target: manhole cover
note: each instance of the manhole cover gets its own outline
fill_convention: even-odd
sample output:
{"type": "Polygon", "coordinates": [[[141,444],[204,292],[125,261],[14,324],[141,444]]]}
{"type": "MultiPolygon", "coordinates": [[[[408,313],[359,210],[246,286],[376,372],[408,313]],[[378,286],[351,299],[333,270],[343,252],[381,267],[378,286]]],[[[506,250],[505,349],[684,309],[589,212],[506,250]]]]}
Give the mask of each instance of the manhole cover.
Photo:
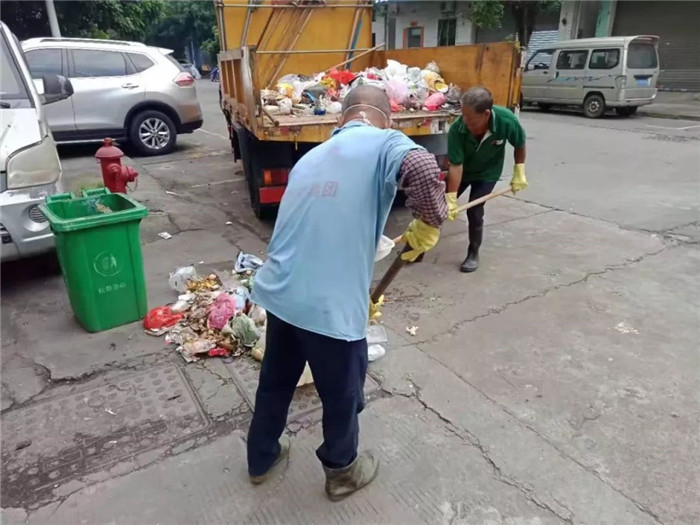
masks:
{"type": "Polygon", "coordinates": [[[210,423],[200,406],[181,371],[175,366],[169,365],[153,369],[149,371],[116,379],[109,384],[37,403],[27,407],[6,413],[2,418],[2,472],[3,476],[2,493],[3,503],[20,503],[28,498],[28,493],[35,492],[98,468],[103,468],[138,453],[161,446],[207,429],[210,423]]]}
{"type": "MultiPolygon", "coordinates": [[[[230,372],[234,382],[250,407],[253,409],[260,371],[260,364],[252,358],[240,358],[226,364],[230,372]]],[[[288,418],[288,423],[296,421],[321,407],[321,402],[314,385],[307,385],[296,389],[290,408],[288,418]]],[[[380,386],[367,374],[365,385],[365,395],[377,390],[380,386]]]]}

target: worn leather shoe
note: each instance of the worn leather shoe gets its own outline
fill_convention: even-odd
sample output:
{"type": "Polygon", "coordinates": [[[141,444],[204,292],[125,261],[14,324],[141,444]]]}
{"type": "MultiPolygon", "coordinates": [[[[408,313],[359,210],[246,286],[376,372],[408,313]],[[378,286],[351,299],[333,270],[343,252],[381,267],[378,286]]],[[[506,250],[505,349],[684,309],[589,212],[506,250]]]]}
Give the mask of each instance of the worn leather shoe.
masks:
{"type": "Polygon", "coordinates": [[[341,469],[331,469],[324,466],[324,470],[326,475],[326,482],[325,489],[328,496],[331,501],[339,501],[347,497],[373,481],[379,473],[379,460],[375,458],[371,452],[366,451],[359,454],[353,463],[346,467],[341,469]]]}
{"type": "Polygon", "coordinates": [[[258,485],[263,483],[271,477],[276,466],[281,462],[288,457],[291,445],[291,442],[288,436],[280,436],[279,442],[281,447],[279,455],[271,467],[264,474],[256,476],[250,476],[250,481],[254,484],[258,485]]]}
{"type": "Polygon", "coordinates": [[[467,257],[462,264],[460,268],[460,272],[469,273],[473,272],[477,270],[479,265],[479,253],[478,249],[469,248],[467,257]]]}

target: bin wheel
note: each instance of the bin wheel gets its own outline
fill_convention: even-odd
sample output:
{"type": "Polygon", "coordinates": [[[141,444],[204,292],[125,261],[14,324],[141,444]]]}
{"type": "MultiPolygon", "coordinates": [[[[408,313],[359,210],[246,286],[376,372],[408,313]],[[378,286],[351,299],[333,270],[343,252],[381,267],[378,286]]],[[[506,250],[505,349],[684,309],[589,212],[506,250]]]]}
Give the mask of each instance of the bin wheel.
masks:
{"type": "Polygon", "coordinates": [[[141,154],[147,156],[162,155],[172,152],[175,147],[177,134],[177,130],[175,125],[171,119],[165,114],[159,111],[153,110],[148,110],[139,113],[132,119],[129,130],[129,137],[132,144],[141,154]]]}

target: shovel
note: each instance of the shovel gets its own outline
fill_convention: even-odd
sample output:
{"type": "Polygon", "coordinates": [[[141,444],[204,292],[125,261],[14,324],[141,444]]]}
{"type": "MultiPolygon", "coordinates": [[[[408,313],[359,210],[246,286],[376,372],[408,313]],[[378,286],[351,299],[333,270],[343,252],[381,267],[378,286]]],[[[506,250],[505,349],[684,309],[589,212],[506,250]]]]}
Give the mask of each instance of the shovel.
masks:
{"type": "MultiPolygon", "coordinates": [[[[406,245],[386,272],[371,294],[371,298],[372,302],[376,303],[384,293],[401,269],[409,262],[401,258],[402,254],[412,249],[410,246],[406,245]]],[[[484,196],[459,207],[456,211],[459,213],[499,196],[512,192],[510,186],[507,187],[484,196]]],[[[394,244],[401,242],[402,237],[398,237],[393,240],[394,244]]]]}

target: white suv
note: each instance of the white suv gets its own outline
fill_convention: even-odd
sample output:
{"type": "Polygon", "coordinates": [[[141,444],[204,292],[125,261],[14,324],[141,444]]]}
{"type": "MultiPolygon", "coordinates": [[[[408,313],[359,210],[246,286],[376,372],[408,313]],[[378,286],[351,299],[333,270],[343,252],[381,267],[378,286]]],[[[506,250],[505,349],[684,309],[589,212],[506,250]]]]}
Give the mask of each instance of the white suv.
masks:
{"type": "Polygon", "coordinates": [[[106,137],[128,140],[143,155],[157,155],[171,152],[175,146],[177,134],[192,132],[202,126],[202,112],[196,95],[195,80],[171,55],[172,51],[132,42],[67,38],[33,38],[22,43],[31,74],[41,92],[41,76],[48,74],[61,75],[71,80],[75,94],[70,98],[47,107],[46,111],[50,127],[56,141],[62,143],[100,141],[106,137]]]}

